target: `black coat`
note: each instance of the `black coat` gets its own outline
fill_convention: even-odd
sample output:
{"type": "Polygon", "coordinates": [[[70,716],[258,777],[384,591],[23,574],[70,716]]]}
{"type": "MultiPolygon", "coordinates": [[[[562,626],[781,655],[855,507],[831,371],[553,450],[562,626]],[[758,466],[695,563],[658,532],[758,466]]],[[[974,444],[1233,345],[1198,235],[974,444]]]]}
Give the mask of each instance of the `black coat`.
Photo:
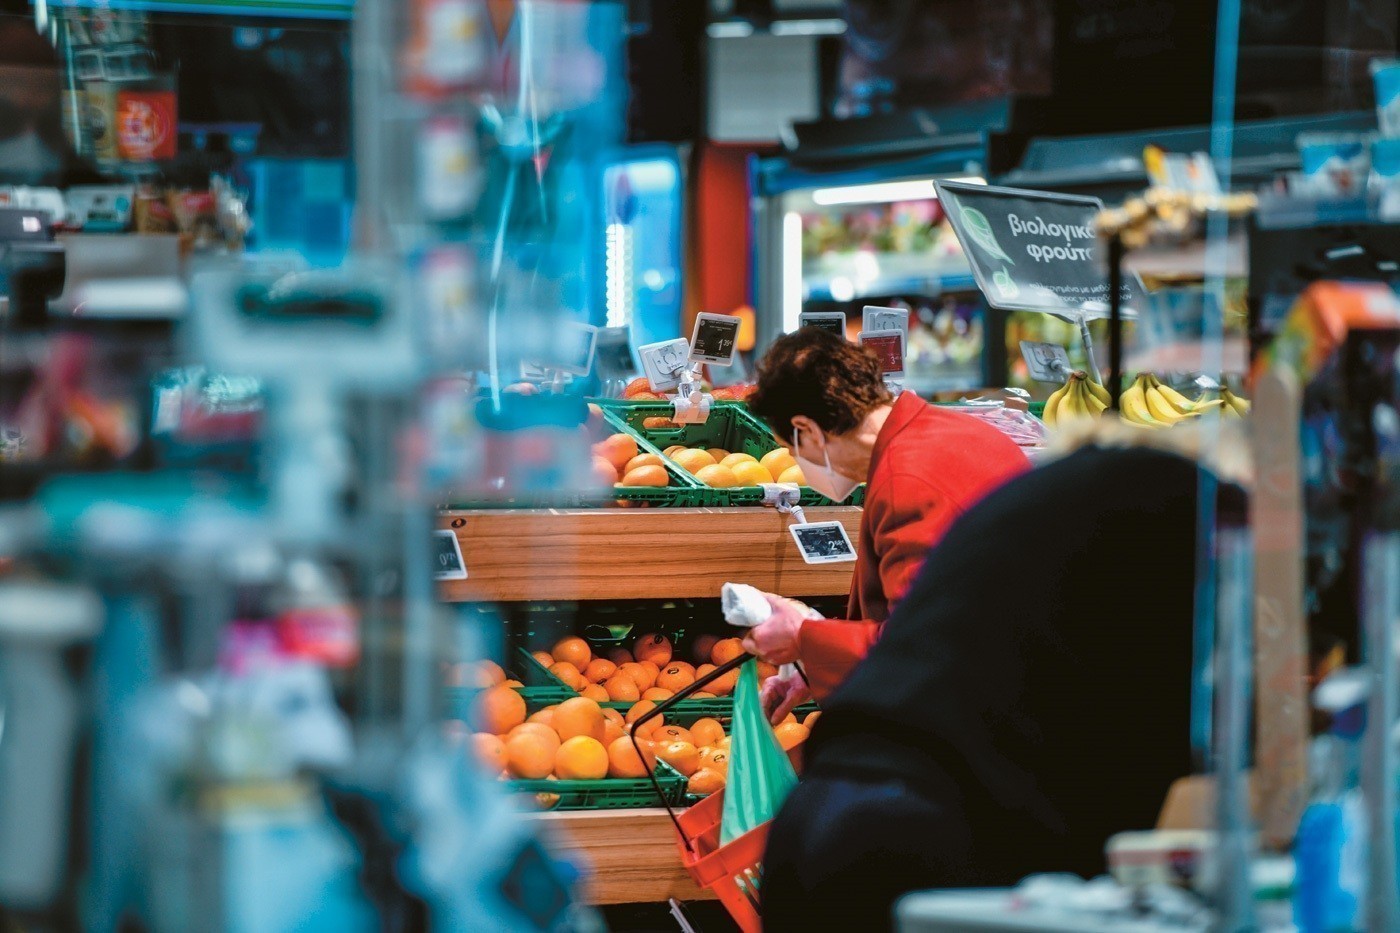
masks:
{"type": "MultiPolygon", "coordinates": [[[[911,591],[890,618],[879,643],[828,702],[808,744],[806,776],[903,781],[954,819],[963,851],[945,854],[960,867],[948,884],[1008,885],[1033,872],[1068,871],[1088,876],[1103,871],[1103,843],[1115,832],[1151,828],[1171,782],[1193,771],[1189,737],[1198,488],[1202,472],[1186,459],[1150,450],[1089,448],[1016,479],[968,511],[932,551],[911,591]]],[[[1219,501],[1237,514],[1244,497],[1237,487],[1223,486],[1219,501]]]]}

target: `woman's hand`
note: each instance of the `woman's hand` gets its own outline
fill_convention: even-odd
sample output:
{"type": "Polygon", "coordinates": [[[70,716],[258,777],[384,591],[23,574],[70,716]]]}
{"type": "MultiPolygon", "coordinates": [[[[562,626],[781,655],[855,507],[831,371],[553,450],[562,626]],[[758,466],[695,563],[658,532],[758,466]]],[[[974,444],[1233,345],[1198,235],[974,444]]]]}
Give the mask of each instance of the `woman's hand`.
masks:
{"type": "Polygon", "coordinates": [[[798,658],[799,636],[800,627],[806,615],[787,598],[764,593],[774,612],[767,620],[749,629],[743,640],[744,649],[767,663],[779,665],[795,662],[798,658]]]}
{"type": "Polygon", "coordinates": [[[794,672],[785,677],[780,675],[769,678],[763,685],[760,694],[763,708],[771,723],[778,724],[794,709],[811,698],[810,688],[798,673],[794,672]]]}

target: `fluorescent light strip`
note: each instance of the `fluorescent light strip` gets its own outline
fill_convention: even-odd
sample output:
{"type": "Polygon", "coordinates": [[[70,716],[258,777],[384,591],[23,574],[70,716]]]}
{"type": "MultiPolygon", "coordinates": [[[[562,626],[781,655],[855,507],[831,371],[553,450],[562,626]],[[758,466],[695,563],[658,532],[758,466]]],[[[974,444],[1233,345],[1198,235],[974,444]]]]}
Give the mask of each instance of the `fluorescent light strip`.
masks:
{"type": "Polygon", "coordinates": [[[614,223],[607,226],[605,233],[605,251],[606,327],[626,327],[632,322],[634,285],[633,280],[632,229],[625,224],[614,223]]]}
{"type": "MultiPolygon", "coordinates": [[[[922,179],[817,189],[811,195],[815,203],[822,206],[831,206],[851,204],[884,203],[899,201],[937,199],[937,194],[931,179],[922,179]]],[[[986,185],[985,179],[973,176],[946,179],[952,181],[986,185]]]]}
{"type": "Polygon", "coordinates": [[[783,328],[784,332],[792,332],[798,328],[803,305],[802,244],[802,217],[797,211],[784,214],[781,244],[781,277],[783,328]]]}
{"type": "Polygon", "coordinates": [[[845,20],[831,19],[793,20],[777,20],[772,23],[770,29],[772,36],[833,36],[845,34],[847,27],[845,20]]]}
{"type": "Polygon", "coordinates": [[[746,22],[718,22],[708,24],[706,28],[707,35],[711,38],[720,38],[729,39],[746,38],[754,34],[754,29],[752,25],[746,22]]]}

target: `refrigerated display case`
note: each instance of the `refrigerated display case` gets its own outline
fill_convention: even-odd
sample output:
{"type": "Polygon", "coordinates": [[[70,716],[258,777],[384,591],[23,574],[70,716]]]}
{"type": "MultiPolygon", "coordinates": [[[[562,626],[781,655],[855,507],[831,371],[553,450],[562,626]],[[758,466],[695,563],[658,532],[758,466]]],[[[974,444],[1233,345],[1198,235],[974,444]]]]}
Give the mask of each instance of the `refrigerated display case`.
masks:
{"type": "Polygon", "coordinates": [[[632,348],[679,335],[683,329],[681,320],[684,283],[681,257],[684,188],[682,163],[675,145],[629,146],[604,159],[601,178],[603,223],[601,276],[603,320],[594,322],[610,328],[629,328],[632,348]]]}

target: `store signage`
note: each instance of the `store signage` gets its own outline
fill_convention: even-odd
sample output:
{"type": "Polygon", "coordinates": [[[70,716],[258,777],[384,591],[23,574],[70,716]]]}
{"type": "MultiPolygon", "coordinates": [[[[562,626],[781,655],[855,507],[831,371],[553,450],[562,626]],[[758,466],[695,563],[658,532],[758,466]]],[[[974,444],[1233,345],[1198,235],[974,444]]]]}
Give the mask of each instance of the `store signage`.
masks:
{"type": "Polygon", "coordinates": [[[433,575],[437,581],[466,579],[468,575],[456,533],[448,529],[438,529],[433,534],[433,575]]]}
{"type": "MultiPolygon", "coordinates": [[[[1095,198],[1027,190],[935,181],[940,200],[968,259],[978,285],[990,305],[999,309],[1048,313],[1072,322],[1108,317],[1108,273],[1093,222],[1103,203],[1095,198]]],[[[1122,299],[1125,316],[1134,316],[1142,306],[1144,289],[1135,273],[1125,269],[1122,299]]]]}

